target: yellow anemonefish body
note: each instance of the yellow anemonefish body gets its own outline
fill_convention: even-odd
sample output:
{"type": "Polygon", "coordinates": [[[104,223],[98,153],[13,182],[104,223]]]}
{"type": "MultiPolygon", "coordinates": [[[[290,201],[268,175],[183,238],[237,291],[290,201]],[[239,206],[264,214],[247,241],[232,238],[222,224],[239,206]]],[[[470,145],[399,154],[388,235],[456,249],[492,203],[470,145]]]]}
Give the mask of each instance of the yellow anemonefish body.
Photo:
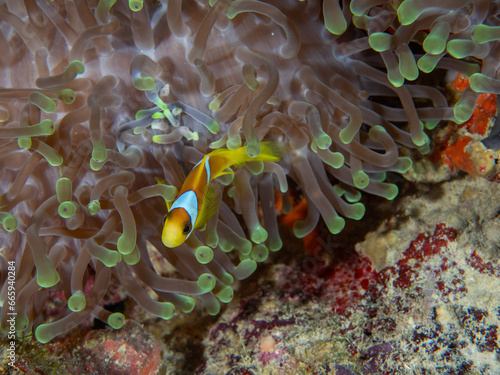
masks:
{"type": "Polygon", "coordinates": [[[170,206],[167,202],[168,211],[162,233],[162,243],[168,247],[175,247],[180,245],[187,239],[194,229],[202,228],[217,210],[217,202],[214,189],[209,186],[210,182],[221,175],[235,173],[227,169],[234,165],[242,164],[249,161],[279,161],[282,153],[280,145],[273,142],[261,142],[261,154],[253,158],[247,155],[245,146],[235,150],[223,149],[217,149],[206,155],[202,159],[192,170],[186,179],[178,195],[170,206]]]}

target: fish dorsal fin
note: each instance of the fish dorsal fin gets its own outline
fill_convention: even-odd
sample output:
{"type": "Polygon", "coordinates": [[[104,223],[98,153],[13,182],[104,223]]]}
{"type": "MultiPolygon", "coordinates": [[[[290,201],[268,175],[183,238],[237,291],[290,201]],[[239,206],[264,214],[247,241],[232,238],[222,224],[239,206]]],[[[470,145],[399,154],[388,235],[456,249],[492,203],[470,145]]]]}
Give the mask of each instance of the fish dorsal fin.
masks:
{"type": "MultiPolygon", "coordinates": [[[[166,184],[161,178],[157,177],[155,177],[155,181],[157,182],[157,184],[167,185],[166,184]]],[[[169,201],[165,200],[165,201],[167,207],[167,209],[169,212],[172,205],[173,201],[169,201]]]]}
{"type": "Polygon", "coordinates": [[[204,226],[213,215],[218,211],[220,202],[220,195],[218,191],[213,184],[208,185],[203,204],[201,211],[199,213],[197,221],[195,224],[195,228],[199,228],[204,226]]]}

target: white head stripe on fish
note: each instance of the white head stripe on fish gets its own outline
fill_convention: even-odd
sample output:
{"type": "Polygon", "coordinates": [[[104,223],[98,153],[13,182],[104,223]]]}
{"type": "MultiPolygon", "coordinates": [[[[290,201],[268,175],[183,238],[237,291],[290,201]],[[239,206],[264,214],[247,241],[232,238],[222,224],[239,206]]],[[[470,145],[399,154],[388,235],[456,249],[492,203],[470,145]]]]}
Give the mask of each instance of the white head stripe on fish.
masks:
{"type": "Polygon", "coordinates": [[[209,161],[210,158],[207,154],[205,161],[205,167],[207,175],[207,185],[210,181],[210,179],[211,173],[209,161]]]}
{"type": "Polygon", "coordinates": [[[193,230],[198,214],[198,200],[196,195],[193,190],[188,190],[178,197],[173,203],[169,211],[171,211],[176,208],[183,208],[187,212],[190,217],[191,221],[191,231],[193,230]]]}
{"type": "MultiPolygon", "coordinates": [[[[205,164],[204,164],[207,175],[207,185],[210,181],[211,173],[209,161],[210,157],[207,155],[205,158],[205,164]]],[[[201,163],[203,159],[202,158],[193,168],[193,170],[201,163]]]]}

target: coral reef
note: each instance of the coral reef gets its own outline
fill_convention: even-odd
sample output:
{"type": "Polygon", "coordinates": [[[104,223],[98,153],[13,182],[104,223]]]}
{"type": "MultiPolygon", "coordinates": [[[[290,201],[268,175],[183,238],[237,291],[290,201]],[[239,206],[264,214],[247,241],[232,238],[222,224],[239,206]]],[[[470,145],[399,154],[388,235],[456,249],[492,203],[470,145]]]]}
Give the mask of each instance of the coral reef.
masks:
{"type": "Polygon", "coordinates": [[[431,129],[442,120],[467,121],[472,115],[480,92],[496,93],[499,89],[496,73],[498,66],[497,15],[499,2],[483,0],[449,1],[427,9],[427,2],[405,1],[294,1],[218,0],[185,2],[125,0],[29,1],[0,1],[1,80],[0,101],[0,217],[2,221],[0,269],[1,328],[9,331],[8,266],[15,263],[15,333],[20,336],[32,334],[43,344],[94,317],[120,329],[126,316],[103,305],[110,286],[117,284],[147,312],[163,319],[171,319],[175,311],[192,312],[197,305],[213,316],[233,298],[236,282],[250,276],[269,253],[282,248],[274,202],[281,198],[285,213],[290,209],[290,185],[307,200],[307,217],[292,224],[294,236],[303,237],[312,232],[321,218],[332,235],[341,232],[347,219],[361,220],[365,211],[360,192],[393,200],[399,191],[395,184],[385,181],[388,172],[405,173],[413,164],[402,148],[427,153],[431,145],[423,127],[431,129]],[[213,148],[246,146],[249,157],[260,154],[260,141],[282,142],[286,151],[279,162],[250,162],[231,175],[220,177],[215,187],[222,199],[217,213],[183,245],[169,249],[160,242],[166,201],[172,201],[192,167],[213,148]],[[469,76],[470,84],[453,107],[437,88],[440,73],[453,70],[469,76]],[[170,267],[161,272],[152,260],[159,254],[170,267]],[[156,176],[167,184],[155,184],[156,176]]]}
{"type": "Polygon", "coordinates": [[[359,252],[378,247],[385,249],[387,258],[396,258],[374,273],[371,260],[347,247],[338,247],[334,240],[317,240],[322,253],[329,253],[330,257],[314,256],[296,257],[285,263],[278,261],[261,277],[259,290],[243,298],[239,305],[231,304],[205,338],[206,360],[198,369],[198,374],[222,373],[227,374],[409,374],[497,374],[499,366],[498,316],[500,279],[498,219],[500,188],[496,183],[471,178],[442,183],[443,194],[436,198],[435,192],[422,192],[406,197],[395,217],[384,221],[366,240],[356,246],[359,252]],[[355,301],[346,307],[346,299],[355,301]],[[310,266],[314,259],[316,267],[310,266]]]}
{"type": "MultiPolygon", "coordinates": [[[[478,98],[472,115],[468,120],[462,123],[451,121],[446,124],[435,129],[430,136],[433,144],[433,151],[428,157],[415,162],[411,169],[404,174],[407,179],[415,181],[436,182],[448,179],[459,171],[463,171],[470,174],[481,176],[493,181],[498,181],[500,172],[498,135],[500,130],[497,120],[493,117],[497,112],[497,95],[488,93],[481,93],[478,98]]],[[[469,87],[469,78],[458,72],[456,76],[448,85],[450,94],[456,96],[455,100],[459,100],[465,89],[469,87]]]]}

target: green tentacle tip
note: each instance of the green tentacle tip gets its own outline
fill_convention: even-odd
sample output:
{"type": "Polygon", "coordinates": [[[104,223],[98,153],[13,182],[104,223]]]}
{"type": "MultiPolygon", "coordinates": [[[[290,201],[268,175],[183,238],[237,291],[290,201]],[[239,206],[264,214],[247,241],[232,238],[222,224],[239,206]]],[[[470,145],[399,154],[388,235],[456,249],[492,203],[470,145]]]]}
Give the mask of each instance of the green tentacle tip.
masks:
{"type": "MultiPolygon", "coordinates": [[[[329,9],[325,14],[324,18],[324,22],[325,26],[329,32],[335,35],[340,35],[344,33],[347,28],[347,23],[343,14],[340,9],[329,9]]],[[[326,4],[334,4],[334,2],[326,2],[326,4]]]]}
{"type": "Polygon", "coordinates": [[[216,284],[216,278],[212,275],[208,273],[203,273],[205,274],[200,275],[197,281],[197,287],[201,289],[202,293],[206,293],[212,291],[214,288],[216,284]]]}
{"type": "Polygon", "coordinates": [[[345,160],[344,155],[339,152],[333,152],[329,150],[326,150],[326,154],[320,154],[320,159],[321,157],[322,161],[336,169],[337,169],[341,168],[344,164],[345,160]]]}
{"type": "Polygon", "coordinates": [[[281,239],[278,237],[274,239],[270,239],[269,244],[269,249],[273,252],[281,250],[282,246],[283,248],[283,243],[281,239]]]}
{"type": "Polygon", "coordinates": [[[268,234],[266,230],[259,224],[256,227],[251,230],[251,238],[253,242],[257,243],[261,243],[267,240],[268,236],[268,234]]]}
{"type": "Polygon", "coordinates": [[[433,71],[442,57],[441,55],[432,55],[428,53],[419,58],[419,59],[417,63],[418,68],[423,72],[425,73],[429,73],[433,71]]]}
{"type": "Polygon", "coordinates": [[[66,104],[71,104],[75,101],[76,97],[75,93],[73,90],[69,89],[62,89],[58,91],[57,98],[66,104]]]}
{"type": "Polygon", "coordinates": [[[265,245],[261,244],[257,245],[252,249],[251,256],[256,262],[261,262],[265,261],[268,257],[269,256],[269,252],[268,248],[265,245]]]}
{"type": "Polygon", "coordinates": [[[58,207],[58,213],[61,217],[66,218],[66,219],[71,217],[75,214],[76,210],[76,206],[74,202],[70,201],[66,201],[61,203],[58,207]]]}
{"type": "Polygon", "coordinates": [[[218,95],[209,103],[208,107],[209,109],[215,112],[216,111],[220,108],[221,101],[218,95]]]}
{"type": "MultiPolygon", "coordinates": [[[[142,109],[136,112],[135,117],[136,120],[144,118],[150,116],[150,110],[146,110],[142,109]]],[[[155,112],[158,113],[162,113],[160,112],[155,112]]]]}
{"type": "Polygon", "coordinates": [[[327,134],[323,132],[319,136],[315,137],[315,142],[318,148],[321,149],[327,149],[332,145],[332,141],[331,137],[327,134]]]}
{"type": "Polygon", "coordinates": [[[43,271],[39,272],[37,268],[37,283],[40,287],[45,288],[49,288],[55,285],[59,282],[60,278],[60,276],[51,263],[48,264],[50,264],[48,269],[44,269],[43,271]]]}
{"type": "Polygon", "coordinates": [[[177,301],[175,305],[178,309],[184,313],[189,313],[193,311],[195,307],[195,302],[194,298],[187,296],[177,295],[177,297],[181,301],[177,301]]]}
{"type": "Polygon", "coordinates": [[[390,83],[395,87],[401,87],[404,83],[405,80],[399,69],[389,69],[387,73],[387,77],[390,83]]]}
{"type": "Polygon", "coordinates": [[[80,290],[78,290],[69,297],[68,302],[68,307],[71,311],[76,312],[78,312],[84,310],[86,306],[86,299],[84,293],[80,290]]]}
{"type": "Polygon", "coordinates": [[[340,233],[343,229],[345,225],[345,221],[342,217],[338,216],[335,216],[325,221],[329,230],[332,234],[336,234],[340,233]]]}
{"type": "Polygon", "coordinates": [[[432,29],[428,36],[424,39],[423,46],[424,50],[428,53],[435,55],[443,53],[446,48],[446,43],[450,32],[450,28],[449,23],[444,22],[436,24],[432,29]]]}
{"type": "Polygon", "coordinates": [[[54,100],[39,92],[34,91],[36,92],[32,92],[29,96],[29,101],[36,106],[41,110],[46,113],[51,113],[55,111],[56,107],[54,100]]]}
{"type": "Polygon", "coordinates": [[[218,177],[217,180],[220,183],[224,186],[228,186],[229,185],[233,182],[234,178],[234,173],[230,173],[218,177]]]}
{"type": "Polygon", "coordinates": [[[397,185],[393,184],[387,184],[387,187],[383,192],[382,196],[388,200],[393,200],[398,194],[399,189],[398,189],[397,185]]]}
{"type": "Polygon", "coordinates": [[[109,14],[109,12],[112,7],[116,2],[118,0],[100,0],[97,7],[97,11],[96,13],[101,22],[104,22],[109,14]]]}
{"type": "Polygon", "coordinates": [[[107,322],[107,324],[111,326],[111,327],[115,329],[119,329],[124,326],[125,320],[125,316],[121,313],[113,313],[108,317],[107,322]]]}
{"type": "Polygon", "coordinates": [[[380,135],[387,132],[385,128],[379,125],[376,125],[370,128],[368,133],[371,140],[378,141],[380,140],[380,135]]]}
{"type": "Polygon", "coordinates": [[[500,26],[490,26],[482,24],[475,26],[472,30],[472,39],[476,42],[481,44],[500,39],[500,26]]]}
{"type": "Polygon", "coordinates": [[[424,144],[424,145],[420,147],[417,149],[422,155],[426,155],[430,153],[431,150],[430,145],[431,144],[424,144]]]}
{"type": "Polygon", "coordinates": [[[419,72],[417,65],[413,56],[410,51],[410,53],[401,53],[399,56],[399,69],[402,76],[406,79],[412,81],[418,78],[419,72]]]}
{"type": "Polygon", "coordinates": [[[95,215],[99,212],[101,208],[100,203],[98,200],[94,200],[88,203],[90,204],[87,205],[87,209],[90,215],[95,215]]]}
{"type": "Polygon", "coordinates": [[[209,148],[212,149],[217,149],[222,147],[226,144],[227,140],[227,134],[217,140],[209,144],[209,148]]]}
{"type": "Polygon", "coordinates": [[[218,122],[212,119],[211,121],[206,123],[206,127],[212,134],[216,134],[219,132],[220,128],[220,126],[218,122]]]}
{"type": "Polygon", "coordinates": [[[360,189],[363,189],[367,187],[370,181],[370,179],[368,175],[363,171],[361,170],[357,170],[353,175],[353,181],[355,186],[360,189]]]}
{"type": "Polygon", "coordinates": [[[333,189],[338,196],[341,197],[345,194],[346,190],[339,184],[332,185],[333,189]]]}
{"type": "Polygon", "coordinates": [[[414,6],[419,3],[414,0],[404,0],[400,5],[397,10],[398,19],[402,25],[408,25],[412,23],[417,20],[417,19],[421,14],[423,12],[414,6]]]}
{"type": "MultiPolygon", "coordinates": [[[[415,145],[419,147],[431,142],[428,136],[422,131],[421,131],[414,134],[412,134],[411,137],[412,140],[415,145]]],[[[422,129],[424,126],[422,122],[421,121],[422,129]]]]}
{"type": "Polygon", "coordinates": [[[250,254],[250,253],[252,250],[252,242],[244,238],[242,244],[238,245],[238,249],[241,254],[246,255],[250,254]]]}
{"type": "Polygon", "coordinates": [[[36,151],[42,155],[51,166],[60,166],[63,162],[64,161],[62,156],[55,150],[51,147],[40,141],[38,147],[35,148],[35,152],[36,151]]]}
{"type": "Polygon", "coordinates": [[[46,120],[42,120],[39,124],[33,125],[38,127],[40,131],[37,135],[41,136],[46,135],[50,135],[54,134],[55,130],[54,122],[53,121],[49,119],[44,119],[46,120]]]}
{"type": "Polygon", "coordinates": [[[118,239],[117,242],[117,249],[121,255],[122,254],[127,255],[131,253],[134,249],[136,245],[135,242],[136,242],[136,238],[135,233],[122,233],[118,239]]]}
{"type": "Polygon", "coordinates": [[[241,261],[239,265],[235,268],[234,272],[234,276],[239,280],[242,280],[250,276],[257,268],[257,264],[254,260],[248,259],[244,259],[246,260],[241,261]]]}
{"type": "Polygon", "coordinates": [[[440,120],[441,119],[437,119],[433,120],[426,120],[424,123],[425,128],[429,130],[431,130],[433,129],[439,124],[440,120]]]}
{"type": "Polygon", "coordinates": [[[410,170],[413,164],[412,159],[409,157],[399,157],[397,161],[393,170],[394,171],[400,173],[405,173],[409,170],[410,170]]]}
{"type": "Polygon", "coordinates": [[[210,247],[206,246],[201,246],[196,249],[195,255],[198,262],[202,264],[207,264],[213,259],[214,255],[213,251],[210,247]]]}
{"type": "Polygon", "coordinates": [[[241,138],[238,134],[237,136],[229,136],[228,141],[227,139],[226,145],[228,149],[235,150],[242,146],[241,138]]]}
{"type": "Polygon", "coordinates": [[[57,335],[57,332],[52,328],[52,324],[41,324],[36,328],[35,333],[35,337],[39,342],[43,344],[48,342],[57,335]]]}
{"type": "Polygon", "coordinates": [[[65,74],[67,72],[71,72],[73,76],[72,80],[73,79],[79,74],[83,74],[85,71],[85,67],[83,63],[81,61],[77,60],[74,60],[70,62],[65,70],[65,74]]]}
{"type": "Polygon", "coordinates": [[[104,144],[102,140],[103,139],[99,139],[94,145],[92,152],[92,159],[97,162],[101,162],[105,161],[107,156],[107,152],[104,144]]]}
{"type": "Polygon", "coordinates": [[[143,7],[143,0],[129,0],[129,8],[133,11],[140,11],[143,7]]]}
{"type": "Polygon", "coordinates": [[[212,316],[218,315],[220,311],[220,306],[219,302],[215,299],[212,301],[210,301],[210,304],[206,306],[205,305],[205,309],[206,313],[212,316]]]}
{"type": "Polygon", "coordinates": [[[483,92],[496,94],[500,94],[500,81],[481,73],[475,73],[470,76],[469,81],[471,89],[476,92],[483,92]]]}
{"type": "Polygon", "coordinates": [[[133,82],[134,87],[139,90],[142,91],[148,91],[153,90],[156,86],[156,84],[154,78],[150,77],[138,77],[140,78],[136,78],[133,82]]]}
{"type": "Polygon", "coordinates": [[[473,100],[468,100],[463,97],[455,104],[455,106],[453,110],[455,118],[458,123],[462,123],[469,120],[473,114],[475,103],[473,100]]]}
{"type": "Polygon", "coordinates": [[[226,286],[222,288],[222,290],[217,293],[216,296],[222,303],[228,303],[232,300],[234,296],[234,292],[232,288],[230,286],[226,286]]]}
{"type": "Polygon", "coordinates": [[[111,268],[116,266],[122,259],[122,255],[118,252],[113,250],[109,250],[106,254],[106,255],[100,257],[99,259],[106,267],[111,268]]]}
{"type": "Polygon", "coordinates": [[[186,136],[187,140],[193,140],[197,141],[199,140],[199,136],[198,132],[193,132],[189,130],[187,130],[188,135],[186,136]]]}
{"type": "Polygon", "coordinates": [[[219,241],[219,245],[220,249],[224,252],[229,252],[233,250],[234,249],[234,245],[233,245],[229,242],[222,238],[220,238],[219,241]]]}
{"type": "Polygon", "coordinates": [[[341,130],[339,134],[339,137],[341,141],[345,144],[349,144],[357,133],[356,129],[348,125],[348,126],[341,130]]]}
{"type": "Polygon", "coordinates": [[[232,285],[234,282],[234,278],[231,274],[226,271],[222,271],[218,276],[218,280],[223,284],[228,285],[232,285]]]}
{"type": "Polygon", "coordinates": [[[16,230],[17,228],[18,223],[16,218],[11,214],[6,212],[0,212],[0,219],[4,228],[7,232],[12,232],[16,230]]]}
{"type": "Polygon", "coordinates": [[[15,323],[15,327],[16,333],[20,333],[24,332],[28,328],[29,322],[29,320],[26,314],[23,312],[18,315],[15,323]]]}
{"type": "Polygon", "coordinates": [[[358,220],[362,219],[365,213],[365,206],[361,203],[355,203],[350,206],[350,208],[347,217],[352,218],[350,219],[358,220]]]}
{"type": "Polygon", "coordinates": [[[446,48],[448,53],[455,58],[460,59],[464,58],[473,53],[478,45],[477,43],[471,40],[463,39],[453,39],[448,42],[446,48]]]}
{"type": "Polygon", "coordinates": [[[175,307],[172,303],[168,302],[159,302],[160,307],[160,311],[159,311],[157,316],[165,320],[168,320],[172,318],[174,314],[175,308],[175,307]]]}
{"type": "Polygon", "coordinates": [[[72,196],[72,183],[70,179],[65,177],[63,177],[58,179],[56,183],[56,193],[59,204],[60,203],[70,200],[72,196]]]}
{"type": "Polygon", "coordinates": [[[21,137],[19,138],[18,139],[18,144],[20,148],[24,149],[28,149],[32,146],[32,142],[30,137],[21,137]]]}
{"type": "Polygon", "coordinates": [[[258,141],[254,141],[256,142],[249,142],[246,149],[247,155],[251,157],[255,157],[259,155],[261,152],[261,147],[258,141]]]}
{"type": "Polygon", "coordinates": [[[253,162],[251,161],[244,164],[247,170],[254,175],[259,175],[263,172],[264,168],[264,163],[261,161],[255,161],[253,162]]]}
{"type": "Polygon", "coordinates": [[[91,158],[89,164],[91,169],[94,171],[100,171],[104,165],[106,163],[104,162],[98,162],[91,158]]]}
{"type": "Polygon", "coordinates": [[[347,202],[352,203],[358,202],[361,199],[362,195],[358,190],[354,190],[350,191],[351,190],[346,190],[344,195],[347,202]]]}
{"type": "Polygon", "coordinates": [[[122,257],[125,263],[129,265],[134,265],[138,263],[140,259],[140,252],[137,246],[137,244],[134,248],[134,250],[129,254],[123,254],[122,257]]]}
{"type": "Polygon", "coordinates": [[[378,52],[382,52],[387,50],[390,49],[391,45],[392,37],[390,34],[383,32],[374,32],[369,36],[368,41],[372,49],[378,52]]]}

